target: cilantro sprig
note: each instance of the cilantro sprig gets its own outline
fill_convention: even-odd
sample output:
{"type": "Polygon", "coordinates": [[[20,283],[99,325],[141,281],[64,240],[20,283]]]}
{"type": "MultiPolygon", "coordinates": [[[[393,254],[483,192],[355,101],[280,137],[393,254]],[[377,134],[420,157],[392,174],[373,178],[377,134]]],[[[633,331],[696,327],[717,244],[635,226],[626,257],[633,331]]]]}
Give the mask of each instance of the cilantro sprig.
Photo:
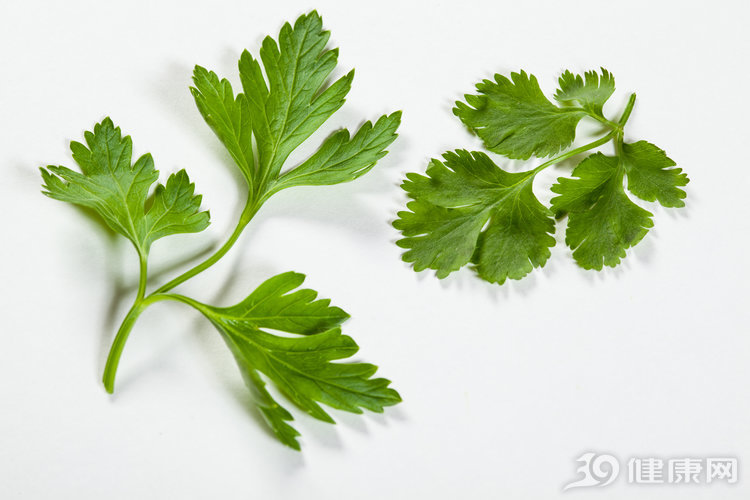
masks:
{"type": "Polygon", "coordinates": [[[315,153],[298,165],[284,171],[288,156],[343,105],[353,79],[353,71],[328,86],[326,82],[337,62],[338,50],[326,48],[330,32],[323,30],[321,17],[314,11],[281,28],[278,41],[265,37],[257,60],[246,50],[238,61],[242,92],[235,94],[229,81],[202,67],[196,65],[191,90],[200,113],[218,137],[242,173],[247,184],[247,200],[234,231],[213,255],[148,294],[148,255],[153,241],[173,234],[201,232],[209,225],[209,212],[201,210],[201,199],[183,169],[152,189],[159,176],[150,153],[132,162],[132,142],[108,117],[85,134],[85,143],[71,142],[71,150],[80,172],[56,165],[41,169],[46,196],[94,210],[111,229],[131,240],[141,262],[137,295],[114,338],[102,379],[107,392],[113,392],[119,360],[130,333],[141,313],[152,304],[171,299],[196,309],[215,326],[236,359],[242,377],[256,397],[256,404],[280,442],[299,450],[298,433],[289,423],[293,416],[271,396],[266,387],[267,380],[273,382],[285,397],[312,416],[327,422],[335,422],[320,404],[359,414],[365,409],[376,412],[402,401],[387,379],[373,378],[377,367],[368,363],[335,361],[351,358],[359,349],[353,339],[341,333],[341,324],[350,316],[341,309],[330,305],[330,299],[317,299],[317,291],[301,288],[305,275],[289,272],[270,277],[243,300],[230,307],[213,306],[170,291],[213,265],[230,250],[265,200],[281,190],[295,186],[336,184],[351,181],[367,173],[387,152],[386,148],[395,140],[401,112],[380,117],[375,123],[365,122],[353,136],[344,128],[329,136],[315,153]]]}
{"type": "Polygon", "coordinates": [[[639,242],[653,225],[653,214],[634,203],[626,191],[645,201],[655,201],[666,207],[683,207],[688,178],[660,148],[645,141],[625,142],[625,127],[635,104],[636,94],[631,94],[622,114],[615,121],[606,117],[602,109],[615,90],[614,75],[603,69],[577,76],[566,70],[560,78],[554,104],[543,94],[535,77],[524,72],[512,73],[510,79],[498,74],[477,84],[477,95],[465,95],[466,102],[457,101],[453,113],[481,139],[488,150],[511,159],[550,158],[534,168],[519,172],[508,172],[493,162],[486,153],[457,150],[430,161],[425,175],[410,172],[401,186],[412,199],[393,224],[404,236],[396,243],[406,250],[402,260],[412,263],[415,271],[433,269],[440,279],[468,264],[486,281],[501,284],[508,279],[521,279],[535,268],[545,266],[554,245],[555,220],[567,216],[566,242],[576,262],[583,268],[600,270],[605,266],[616,266],[626,255],[626,250],[639,242]],[[609,156],[597,151],[583,159],[572,171],[572,178],[560,177],[550,190],[556,194],[548,208],[538,200],[533,189],[533,182],[538,173],[555,164],[606,145],[612,144],[614,155],[609,156]],[[604,129],[603,135],[589,143],[572,149],[577,125],[584,118],[596,120],[604,129]]]}

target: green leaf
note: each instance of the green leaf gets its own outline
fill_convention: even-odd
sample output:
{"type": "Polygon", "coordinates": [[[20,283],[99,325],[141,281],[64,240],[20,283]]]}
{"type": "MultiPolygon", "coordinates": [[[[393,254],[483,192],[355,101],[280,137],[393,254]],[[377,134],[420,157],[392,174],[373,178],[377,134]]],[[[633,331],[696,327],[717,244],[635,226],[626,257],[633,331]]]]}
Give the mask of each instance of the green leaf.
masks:
{"type": "Polygon", "coordinates": [[[554,233],[555,226],[551,211],[537,200],[532,190],[532,182],[529,180],[507,195],[494,211],[487,228],[480,236],[477,253],[474,260],[477,272],[486,281],[502,284],[507,278],[520,279],[527,275],[536,267],[543,267],[551,255],[549,248],[555,245],[555,239],[550,235],[554,233]]]}
{"type": "Polygon", "coordinates": [[[252,119],[249,105],[244,95],[239,93],[235,98],[230,82],[225,79],[220,79],[215,73],[197,65],[194,70],[193,81],[195,85],[191,90],[198,108],[204,119],[224,145],[252,188],[255,169],[252,145],[252,119]]]}
{"type": "Polygon", "coordinates": [[[288,155],[326,121],[342,105],[351,85],[353,71],[339,79],[327,88],[323,89],[328,77],[337,64],[338,49],[325,50],[331,33],[322,29],[322,20],[316,11],[299,17],[293,27],[287,22],[279,32],[278,43],[270,37],[265,37],[259,54],[269,83],[263,77],[259,62],[247,51],[243,52],[239,63],[240,77],[254,117],[253,128],[258,147],[259,167],[263,178],[273,179],[278,175],[288,155]]]}
{"type": "Polygon", "coordinates": [[[166,185],[158,184],[156,188],[153,203],[145,215],[145,223],[146,231],[142,238],[147,249],[156,240],[171,234],[200,232],[209,225],[209,213],[200,211],[202,196],[194,194],[195,186],[191,183],[185,170],[183,169],[168,178],[166,185]]]}
{"type": "Polygon", "coordinates": [[[327,81],[337,63],[338,49],[325,49],[331,33],[323,30],[321,17],[314,11],[300,17],[293,26],[288,23],[283,26],[276,41],[270,37],[265,37],[260,50],[260,59],[255,59],[246,49],[239,59],[239,70],[243,91],[235,96],[230,83],[200,66],[196,66],[192,91],[201,114],[223,143],[246,177],[251,188],[251,202],[262,202],[270,195],[284,188],[303,185],[325,185],[351,181],[366,173],[387,153],[386,149],[396,138],[396,130],[400,122],[400,112],[380,117],[374,125],[368,121],[351,138],[348,130],[343,129],[331,135],[313,155],[298,166],[282,173],[282,168],[290,153],[301,144],[342,106],[351,86],[353,71],[327,86],[327,81]],[[257,147],[255,159],[252,143],[254,137],[257,147]]]}
{"type": "Polygon", "coordinates": [[[559,195],[551,200],[553,210],[558,214],[568,213],[568,225],[566,233],[566,242],[573,251],[573,256],[579,264],[586,269],[602,270],[603,264],[614,268],[626,255],[626,250],[639,242],[653,225],[651,213],[633,203],[625,193],[623,186],[624,166],[618,157],[610,157],[596,152],[583,160],[573,171],[574,179],[559,178],[557,183],[550,189],[559,195]]]}
{"type": "Polygon", "coordinates": [[[432,159],[425,176],[410,173],[402,186],[413,199],[406,207],[411,211],[401,211],[393,225],[405,236],[396,243],[407,250],[402,257],[407,262],[412,262],[416,271],[432,268],[440,279],[470,262],[474,263],[479,276],[490,282],[503,283],[507,278],[520,279],[537,267],[543,267],[550,255],[549,247],[554,246],[554,222],[551,212],[538,201],[532,191],[534,172],[509,173],[497,166],[484,153],[459,150],[443,154],[444,162],[432,159]]]}
{"type": "Polygon", "coordinates": [[[362,413],[362,408],[378,412],[401,401],[397,392],[389,387],[390,382],[382,378],[372,378],[377,369],[374,365],[363,363],[332,363],[353,356],[359,349],[350,337],[341,334],[339,326],[349,316],[340,309],[330,306],[329,300],[316,300],[316,292],[306,289],[293,291],[304,281],[304,275],[289,272],[270,278],[239,304],[224,309],[201,304],[196,306],[218,329],[232,351],[246,381],[257,393],[261,410],[277,436],[286,444],[298,449],[298,445],[294,437],[299,434],[285,422],[292,420],[291,415],[271,398],[257,372],[263,373],[295,404],[316,418],[333,423],[333,419],[318,403],[354,413],[362,413]],[[282,336],[267,332],[262,329],[280,330],[296,336],[282,336]]]}
{"type": "Polygon", "coordinates": [[[590,113],[603,118],[603,106],[615,91],[614,76],[605,69],[601,67],[601,76],[595,71],[586,72],[583,76],[574,74],[567,70],[559,78],[559,88],[554,96],[557,101],[563,104],[577,104],[590,113]]]}
{"type": "Polygon", "coordinates": [[[407,211],[398,212],[398,218],[393,224],[395,228],[401,231],[404,237],[396,242],[398,246],[408,250],[401,256],[405,262],[413,263],[414,270],[418,272],[428,268],[436,270],[436,276],[441,279],[468,263],[475,251],[480,232],[489,218],[489,209],[484,206],[475,206],[452,208],[440,207],[421,200],[417,200],[407,203],[407,211]]]}
{"type": "Polygon", "coordinates": [[[108,117],[95,126],[94,131],[85,133],[86,145],[76,142],[70,143],[73,156],[82,173],[60,166],[50,166],[41,169],[44,193],[52,198],[92,209],[115,231],[130,239],[141,255],[147,255],[153,241],[171,234],[199,232],[209,225],[209,213],[200,211],[201,197],[194,195],[194,188],[184,170],[170,176],[166,185],[157,185],[153,202],[147,211],[147,203],[150,187],[158,178],[151,155],[146,153],[131,166],[132,142],[129,136],[122,137],[119,127],[115,127],[108,117]]]}
{"type": "Polygon", "coordinates": [[[512,73],[510,79],[496,73],[495,81],[485,80],[476,85],[479,95],[465,95],[466,103],[457,101],[453,111],[467,127],[471,129],[483,140],[485,147],[491,151],[515,159],[527,159],[534,155],[540,157],[550,156],[569,146],[574,139],[576,126],[585,113],[580,110],[557,107],[544,96],[535,77],[522,71],[518,73],[512,73]]]}
{"type": "Polygon", "coordinates": [[[234,321],[246,323],[253,328],[267,328],[302,335],[310,335],[320,333],[335,328],[349,318],[348,314],[338,307],[330,306],[330,299],[316,299],[318,293],[309,289],[297,289],[304,281],[304,274],[288,272],[271,277],[263,283],[245,299],[236,305],[225,308],[213,308],[214,312],[226,319],[230,318],[234,321]]]}
{"type": "Polygon", "coordinates": [[[623,143],[621,157],[627,176],[628,190],[645,201],[657,201],[665,207],[683,207],[686,194],[680,187],[687,185],[689,180],[686,174],[679,168],[670,168],[676,165],[674,161],[667,157],[666,153],[656,146],[645,141],[640,141],[631,144],[623,143]]]}
{"type": "Polygon", "coordinates": [[[401,112],[397,112],[383,116],[373,125],[368,120],[352,138],[346,129],[337,131],[325,141],[317,152],[299,166],[282,175],[277,184],[277,189],[303,185],[328,185],[351,181],[369,172],[379,159],[387,154],[386,148],[397,138],[396,131],[400,123],[401,112]]]}

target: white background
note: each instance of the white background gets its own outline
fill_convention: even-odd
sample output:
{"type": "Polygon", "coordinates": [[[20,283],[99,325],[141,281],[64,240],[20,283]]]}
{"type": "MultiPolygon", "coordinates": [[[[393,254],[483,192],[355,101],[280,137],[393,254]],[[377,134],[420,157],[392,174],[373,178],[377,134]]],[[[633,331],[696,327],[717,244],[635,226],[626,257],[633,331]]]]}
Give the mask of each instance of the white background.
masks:
{"type": "MultiPolygon", "coordinates": [[[[0,498],[150,499],[433,498],[747,498],[750,487],[748,260],[748,65],[747,2],[683,2],[441,2],[228,1],[4,2],[0,10],[0,198],[2,205],[0,352],[0,498]],[[185,167],[211,211],[212,224],[207,233],[170,238],[155,244],[151,266],[158,269],[228,235],[244,197],[228,156],[199,116],[188,90],[192,66],[198,62],[237,83],[236,60],[244,47],[256,53],[262,37],[311,8],[317,8],[341,53],[337,76],[356,66],[355,82],[346,104],[292,161],[310,153],[331,130],[398,109],[405,111],[399,139],[373,172],[354,183],[324,188],[295,188],[272,198],[225,260],[181,289],[186,293],[217,304],[234,303],[271,275],[292,269],[308,274],[307,284],[353,315],[344,328],[362,346],[357,358],[377,363],[405,400],[382,415],[333,413],[340,424],[331,426],[294,411],[304,450],[300,454],[280,445],[260,422],[226,347],[204,319],[178,304],[158,303],[141,317],[124,352],[115,396],[107,396],[99,381],[110,340],[133,295],[136,261],[125,241],[113,242],[73,208],[41,196],[38,165],[72,164],[67,145],[107,114],[133,138],[136,155],[151,151],[163,176],[185,167]],[[406,171],[423,171],[429,158],[456,147],[481,148],[451,113],[451,104],[483,77],[524,69],[535,74],[549,96],[562,69],[580,72],[601,66],[614,73],[618,89],[606,111],[616,116],[633,90],[639,95],[627,132],[631,140],[646,139],[665,149],[690,176],[686,209],[668,211],[650,203],[656,226],[618,268],[596,273],[577,268],[561,238],[549,263],[524,280],[500,286],[483,283],[466,268],[441,282],[402,263],[391,222],[406,198],[397,186],[406,171]],[[617,458],[734,456],[741,460],[738,485],[634,487],[623,476],[605,490],[561,491],[575,476],[575,459],[588,450],[613,453],[617,458]]],[[[553,177],[568,171],[560,167],[537,185],[542,200],[553,177]]]]}

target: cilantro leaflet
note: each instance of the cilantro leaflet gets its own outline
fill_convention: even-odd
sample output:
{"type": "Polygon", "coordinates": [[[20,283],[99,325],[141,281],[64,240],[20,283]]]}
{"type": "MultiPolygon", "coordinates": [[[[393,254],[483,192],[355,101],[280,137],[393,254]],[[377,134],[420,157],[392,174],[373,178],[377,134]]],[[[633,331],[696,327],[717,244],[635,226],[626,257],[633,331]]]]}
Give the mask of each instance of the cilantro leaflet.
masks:
{"type": "Polygon", "coordinates": [[[555,218],[568,217],[566,240],[577,263],[584,268],[600,270],[605,266],[615,266],[625,257],[627,249],[638,243],[653,225],[651,213],[635,204],[623,188],[625,179],[630,193],[646,201],[656,201],[667,207],[683,207],[688,178],[661,149],[645,141],[624,142],[624,129],[635,102],[635,93],[631,96],[619,121],[613,121],[605,117],[602,109],[615,90],[614,75],[602,68],[601,73],[590,71],[581,76],[565,71],[559,79],[559,87],[553,98],[561,105],[556,105],[543,94],[535,77],[524,72],[512,73],[510,78],[500,75],[477,84],[478,95],[465,95],[466,102],[457,102],[453,112],[466,126],[480,137],[488,150],[515,159],[553,157],[530,170],[513,173],[504,170],[483,153],[460,150],[445,153],[442,160],[432,159],[425,174],[408,173],[402,187],[412,199],[393,224],[404,236],[396,243],[405,250],[402,260],[412,263],[415,271],[433,268],[440,279],[470,263],[481,278],[493,283],[522,278],[535,268],[545,266],[554,243],[555,218]],[[548,208],[538,200],[532,189],[532,183],[539,172],[566,159],[596,149],[610,142],[614,144],[615,156],[606,156],[600,152],[587,156],[572,172],[573,178],[562,177],[550,188],[556,195],[548,208]],[[603,136],[585,145],[570,150],[579,121],[587,117],[599,122],[608,130],[603,136]]]}
{"type": "Polygon", "coordinates": [[[377,368],[367,363],[337,361],[349,358],[359,350],[353,339],[341,333],[341,324],[350,316],[311,289],[300,289],[305,275],[289,272],[269,278],[237,305],[219,308],[169,291],[218,262],[230,249],[264,202],[277,191],[295,186],[336,184],[351,181],[368,172],[387,153],[386,148],[395,140],[401,112],[381,117],[373,123],[365,122],[353,136],[345,128],[329,136],[315,153],[299,165],[283,171],[288,156],[341,107],[352,83],[353,71],[326,87],[326,82],[337,61],[338,51],[326,49],[329,36],[315,10],[281,29],[278,41],[266,36],[260,52],[267,83],[258,61],[245,51],[238,62],[243,92],[235,94],[231,84],[205,68],[196,65],[191,90],[199,112],[227,150],[248,183],[248,197],[236,227],[223,246],[205,260],[147,295],[148,255],[153,241],[172,234],[200,232],[209,225],[209,213],[200,209],[201,201],[184,170],[170,176],[164,185],[158,183],[151,198],[149,194],[159,175],[149,153],[131,163],[132,143],[108,117],[85,134],[86,145],[74,142],[70,145],[80,172],[56,165],[41,169],[45,195],[94,210],[113,230],[131,240],[141,261],[138,293],[114,339],[102,379],[107,391],[112,393],[119,360],[128,337],[141,312],[154,303],[166,300],[181,302],[199,311],[215,326],[236,359],[242,377],[255,396],[257,406],[279,441],[299,451],[298,433],[290,424],[293,415],[273,398],[266,388],[266,376],[293,404],[322,421],[335,422],[321,405],[360,414],[364,408],[378,413],[402,400],[385,378],[373,378],[377,368]]]}

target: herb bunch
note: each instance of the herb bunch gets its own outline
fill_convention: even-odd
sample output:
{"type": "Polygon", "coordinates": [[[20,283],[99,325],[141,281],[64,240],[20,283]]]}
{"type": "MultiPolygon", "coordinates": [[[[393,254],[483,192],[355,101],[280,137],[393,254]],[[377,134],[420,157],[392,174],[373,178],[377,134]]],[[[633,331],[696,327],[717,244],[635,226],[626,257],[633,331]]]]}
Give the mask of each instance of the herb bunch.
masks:
{"type": "Polygon", "coordinates": [[[326,86],[326,81],[337,63],[338,49],[326,50],[330,32],[323,30],[321,17],[314,11],[282,27],[277,41],[266,36],[257,59],[244,50],[238,63],[242,92],[235,94],[229,81],[196,65],[191,90],[200,113],[228,151],[247,183],[247,200],[235,228],[225,243],[212,256],[147,294],[149,249],[156,240],[172,234],[201,232],[209,225],[209,212],[201,210],[201,200],[184,169],[176,173],[150,191],[159,176],[150,153],[132,163],[132,142],[108,117],[85,134],[85,143],[71,142],[71,151],[80,172],[58,165],[41,168],[46,196],[94,210],[111,229],[131,240],[140,261],[138,292],[113,341],[103,377],[106,390],[112,393],[120,357],[130,333],[140,314],[150,305],[171,299],[196,309],[214,325],[227,344],[266,421],[281,442],[299,451],[298,432],[289,424],[294,417],[272,397],[265,385],[268,379],[295,405],[321,421],[335,422],[320,404],[360,414],[365,409],[377,412],[402,400],[385,378],[373,378],[377,367],[366,363],[333,362],[352,357],[359,348],[352,338],[341,333],[341,324],[350,316],[303,285],[304,275],[288,271],[268,279],[244,299],[231,307],[217,307],[171,291],[176,287],[212,266],[228,252],[265,201],[278,191],[295,186],[328,185],[351,181],[367,173],[387,152],[386,148],[395,140],[401,112],[380,117],[375,123],[365,122],[353,136],[344,128],[329,136],[314,154],[295,167],[283,170],[288,156],[342,106],[352,83],[353,71],[326,86]],[[274,330],[293,335],[278,335],[274,330]]]}
{"type": "Polygon", "coordinates": [[[555,220],[567,216],[566,244],[571,248],[574,260],[583,268],[601,270],[604,265],[614,267],[625,257],[627,249],[637,244],[653,225],[652,214],[632,201],[625,190],[645,201],[658,202],[665,207],[683,207],[688,178],[660,148],[646,141],[625,142],[625,128],[637,97],[632,93],[619,119],[605,118],[603,107],[615,90],[614,75],[602,68],[601,72],[589,71],[582,76],[566,71],[560,76],[554,104],[543,94],[535,77],[523,71],[511,74],[511,78],[496,74],[493,80],[485,80],[476,85],[478,94],[465,96],[466,102],[457,101],[453,113],[481,139],[488,150],[511,159],[550,158],[534,168],[520,172],[508,172],[497,165],[484,152],[460,150],[445,153],[442,159],[432,159],[424,175],[408,173],[402,187],[412,199],[393,224],[404,236],[396,243],[406,250],[402,260],[412,263],[415,271],[433,268],[440,279],[468,264],[486,281],[501,284],[508,279],[521,279],[535,268],[544,266],[551,255],[550,248],[555,245],[555,220]],[[560,177],[550,190],[556,194],[548,208],[538,200],[531,187],[536,175],[551,166],[608,144],[613,147],[614,156],[596,152],[583,159],[572,171],[572,177],[560,177]],[[602,136],[587,144],[571,149],[577,125],[584,118],[596,120],[605,130],[602,136]]]}

